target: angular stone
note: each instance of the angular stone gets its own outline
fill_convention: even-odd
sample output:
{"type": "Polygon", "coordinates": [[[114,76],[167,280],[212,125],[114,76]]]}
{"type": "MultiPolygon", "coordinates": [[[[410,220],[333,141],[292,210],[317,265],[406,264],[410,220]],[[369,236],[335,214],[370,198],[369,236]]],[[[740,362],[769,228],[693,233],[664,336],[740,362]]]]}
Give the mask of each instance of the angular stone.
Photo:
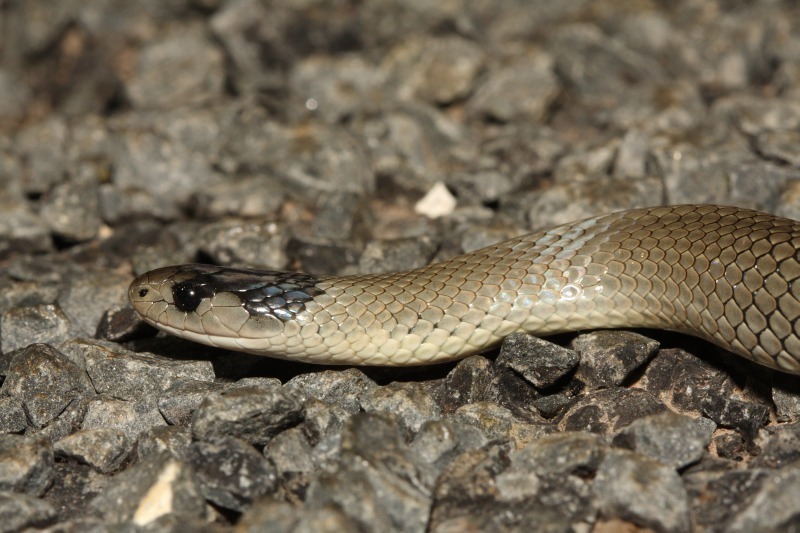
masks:
{"type": "Polygon", "coordinates": [[[58,514],[56,510],[50,503],[30,495],[4,491],[0,491],[0,532],[9,533],[28,530],[32,528],[41,529],[46,527],[54,522],[58,514]]]}
{"type": "Polygon", "coordinates": [[[667,407],[646,392],[638,389],[629,389],[615,388],[591,393],[577,398],[559,418],[558,425],[559,429],[571,431],[587,431],[600,434],[608,434],[616,432],[632,423],[635,419],[665,411],[667,407]]]}
{"type": "Polygon", "coordinates": [[[613,440],[614,445],[628,449],[661,462],[678,470],[700,460],[711,440],[711,436],[717,426],[711,421],[705,418],[695,419],[668,411],[637,419],[617,434],[613,440]]]}
{"type": "Polygon", "coordinates": [[[21,402],[28,418],[35,427],[41,428],[49,424],[62,414],[69,404],[94,395],[95,391],[85,371],[62,353],[46,344],[34,344],[18,352],[15,356],[1,390],[5,393],[21,402]]]}
{"type": "Polygon", "coordinates": [[[206,440],[213,437],[234,436],[256,446],[263,446],[273,437],[285,429],[296,425],[302,421],[304,414],[303,405],[298,396],[289,390],[277,386],[270,389],[255,387],[234,388],[211,395],[195,410],[192,420],[192,432],[195,438],[206,440]]]}
{"type": "Polygon", "coordinates": [[[194,442],[189,448],[186,459],[196,473],[199,485],[206,499],[221,507],[241,512],[256,499],[274,491],[276,486],[277,470],[257,450],[242,440],[232,437],[213,437],[207,441],[194,442]]]}
{"type": "Polygon", "coordinates": [[[412,383],[393,382],[385,386],[371,389],[362,398],[362,406],[365,412],[372,413],[390,413],[396,416],[402,428],[411,434],[416,433],[425,422],[440,418],[441,412],[434,400],[422,387],[412,383]]]}
{"type": "Polygon", "coordinates": [[[60,456],[70,458],[86,464],[102,473],[108,474],[120,468],[127,459],[134,444],[123,431],[116,429],[100,429],[90,429],[79,431],[54,443],[53,448],[60,456]]]}
{"type": "Polygon", "coordinates": [[[404,531],[424,531],[432,501],[429,487],[421,484],[420,465],[416,464],[401,437],[395,420],[382,415],[360,414],[352,417],[346,426],[342,438],[342,456],[336,472],[323,473],[314,480],[309,488],[306,504],[310,510],[318,510],[332,506],[339,507],[352,519],[364,527],[404,531]]]}
{"type": "Polygon", "coordinates": [[[196,380],[202,382],[212,382],[215,376],[211,361],[198,361],[170,358],[148,353],[136,353],[125,350],[116,344],[92,340],[78,340],[62,347],[84,356],[86,363],[86,370],[98,393],[111,395],[116,398],[126,400],[136,400],[149,398],[153,394],[164,392],[176,382],[190,380],[196,380]]]}
{"type": "Polygon", "coordinates": [[[602,516],[606,518],[618,518],[635,523],[640,526],[668,532],[682,532],[690,530],[689,508],[687,495],[680,478],[673,468],[665,466],[658,462],[628,451],[612,450],[607,453],[600,465],[593,483],[593,491],[602,516]]]}
{"type": "Polygon", "coordinates": [[[101,429],[106,428],[119,429],[125,432],[130,439],[135,440],[140,433],[153,427],[167,424],[154,405],[147,401],[130,401],[106,399],[96,399],[91,402],[88,408],[81,427],[83,429],[101,429]]]}
{"type": "Polygon", "coordinates": [[[5,433],[22,433],[27,426],[27,420],[21,400],[7,396],[0,396],[0,434],[5,433]]]}
{"type": "Polygon", "coordinates": [[[162,396],[158,400],[158,409],[170,425],[190,425],[194,412],[210,394],[224,390],[224,385],[210,381],[193,381],[177,381],[164,391],[162,396]]]}
{"type": "Polygon", "coordinates": [[[546,389],[554,385],[579,364],[580,356],[576,352],[527,334],[521,333],[514,333],[506,338],[503,342],[496,364],[513,370],[538,389],[546,389]]]}
{"type": "Polygon", "coordinates": [[[139,433],[135,448],[135,453],[138,460],[147,460],[151,457],[166,453],[178,459],[184,460],[186,459],[189,447],[192,441],[190,428],[177,426],[154,426],[139,433]]]}
{"type": "Polygon", "coordinates": [[[91,502],[90,509],[101,514],[107,523],[130,523],[134,526],[147,527],[169,514],[186,522],[191,522],[195,519],[207,519],[208,510],[193,469],[166,454],[151,457],[114,477],[113,481],[91,502]]]}
{"type": "Polygon", "coordinates": [[[361,397],[377,386],[375,382],[365,375],[361,370],[354,368],[340,371],[332,370],[300,375],[286,382],[286,389],[301,395],[304,399],[309,397],[329,403],[342,406],[350,413],[356,413],[360,411],[361,405],[361,397]]]}
{"type": "Polygon", "coordinates": [[[11,491],[29,494],[35,496],[41,496],[52,485],[55,474],[53,450],[48,441],[44,439],[36,439],[19,435],[0,435],[0,491],[11,491]]]}
{"type": "Polygon", "coordinates": [[[621,385],[629,374],[638,368],[654,356],[660,344],[656,341],[635,333],[623,331],[599,331],[580,335],[573,340],[572,346],[580,355],[580,364],[576,373],[576,378],[581,380],[591,388],[606,388],[616,385],[621,385]]]}
{"type": "Polygon", "coordinates": [[[43,343],[54,345],[74,337],[76,330],[68,317],[59,306],[52,304],[46,304],[30,307],[14,308],[0,314],[0,349],[4,352],[12,351],[32,344],[43,343]]]}

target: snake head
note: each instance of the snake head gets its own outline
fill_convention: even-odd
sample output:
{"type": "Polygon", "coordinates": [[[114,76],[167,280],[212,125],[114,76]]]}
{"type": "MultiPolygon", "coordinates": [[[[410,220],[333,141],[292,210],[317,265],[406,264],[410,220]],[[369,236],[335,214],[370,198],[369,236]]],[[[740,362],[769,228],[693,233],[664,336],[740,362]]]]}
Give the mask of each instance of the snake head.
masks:
{"type": "Polygon", "coordinates": [[[227,348],[243,349],[235,344],[245,339],[260,339],[272,337],[282,332],[286,323],[297,323],[300,315],[305,309],[305,304],[322,292],[316,288],[317,279],[310,275],[263,270],[240,269],[198,264],[190,264],[157,269],[141,275],[131,283],[128,294],[133,307],[144,320],[157,328],[181,337],[227,348]]]}

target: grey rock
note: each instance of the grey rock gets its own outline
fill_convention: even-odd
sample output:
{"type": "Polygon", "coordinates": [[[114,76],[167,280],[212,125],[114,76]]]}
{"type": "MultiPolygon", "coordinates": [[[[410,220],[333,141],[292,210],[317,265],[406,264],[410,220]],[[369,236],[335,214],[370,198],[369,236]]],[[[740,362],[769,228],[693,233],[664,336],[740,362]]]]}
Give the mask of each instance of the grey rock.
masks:
{"type": "Polygon", "coordinates": [[[439,244],[436,239],[428,237],[408,238],[386,240],[375,240],[368,242],[359,260],[358,265],[359,272],[366,274],[376,274],[402,271],[421,267],[430,263],[437,250],[439,244]]]}
{"type": "Polygon", "coordinates": [[[228,181],[197,191],[193,198],[193,208],[199,218],[213,220],[229,216],[253,218],[272,217],[277,216],[281,207],[286,201],[285,195],[272,176],[255,175],[257,176],[246,176],[234,182],[228,181]]]}
{"type": "Polygon", "coordinates": [[[800,123],[800,102],[789,100],[785,101],[780,99],[743,94],[722,99],[716,103],[712,111],[715,114],[733,121],[748,135],[757,135],[763,132],[772,131],[787,131],[796,129],[800,123]]]}
{"type": "Polygon", "coordinates": [[[492,378],[486,400],[500,405],[510,410],[514,416],[523,421],[537,424],[542,422],[536,401],[541,399],[541,394],[525,379],[511,369],[498,366],[492,378]]]}
{"type": "Polygon", "coordinates": [[[556,76],[553,71],[553,63],[550,57],[540,51],[533,49],[520,54],[514,60],[496,66],[490,65],[486,83],[480,87],[470,101],[470,108],[474,112],[494,120],[505,122],[516,120],[535,122],[543,122],[559,93],[560,87],[556,76]]]}
{"type": "Polygon", "coordinates": [[[237,0],[225,4],[210,18],[210,27],[223,46],[230,59],[234,71],[237,89],[245,93],[274,90],[283,83],[280,67],[286,60],[286,55],[292,56],[291,44],[287,42],[281,29],[285,29],[291,22],[291,12],[284,9],[270,9],[257,1],[249,0],[237,0]]]}
{"type": "Polygon", "coordinates": [[[21,433],[27,428],[27,420],[21,400],[8,396],[0,396],[0,434],[5,433],[21,433]]]}
{"type": "Polygon", "coordinates": [[[456,366],[446,377],[440,389],[438,401],[443,413],[453,413],[459,408],[468,404],[482,401],[488,398],[492,380],[495,374],[492,362],[481,356],[470,356],[458,362],[456,366]]]}
{"type": "Polygon", "coordinates": [[[11,533],[26,530],[30,528],[40,529],[52,524],[55,520],[58,514],[56,510],[50,503],[30,495],[6,491],[1,491],[0,496],[0,533],[11,533]]]}
{"type": "Polygon", "coordinates": [[[169,426],[162,425],[160,426],[154,426],[139,433],[135,448],[135,453],[138,461],[147,460],[163,453],[167,453],[173,457],[183,460],[187,457],[188,450],[192,440],[191,431],[189,427],[169,426]]]}
{"type": "MultiPolygon", "coordinates": [[[[484,248],[526,233],[524,229],[516,226],[500,228],[493,228],[487,227],[482,223],[470,224],[470,226],[462,232],[459,243],[463,252],[469,252],[484,248]]],[[[496,198],[489,201],[496,201],[496,198]]]]}
{"type": "Polygon", "coordinates": [[[764,402],[751,401],[734,398],[723,398],[716,395],[702,402],[703,413],[719,425],[724,427],[735,428],[741,431],[746,438],[752,438],[763,425],[769,420],[769,406],[764,402]]]}
{"type": "MultiPolygon", "coordinates": [[[[800,458],[800,426],[796,423],[765,427],[760,434],[767,437],[762,445],[761,453],[751,461],[752,466],[773,469],[777,469],[795,465],[800,458]]],[[[740,444],[740,448],[746,447],[740,444]]]]}
{"type": "Polygon", "coordinates": [[[70,179],[54,185],[47,193],[40,214],[55,235],[69,242],[78,242],[90,240],[98,234],[101,223],[99,207],[98,176],[98,170],[93,164],[82,164],[73,170],[73,174],[70,179]]]}
{"type": "Polygon", "coordinates": [[[300,474],[307,475],[312,473],[315,466],[312,459],[312,448],[307,438],[301,429],[296,427],[285,430],[272,439],[265,447],[264,454],[269,461],[276,466],[278,473],[283,476],[300,474]]]}
{"type": "Polygon", "coordinates": [[[284,182],[290,190],[303,193],[306,198],[319,199],[333,193],[350,192],[362,195],[375,190],[375,176],[371,170],[362,142],[344,129],[333,127],[324,127],[317,123],[309,123],[308,127],[302,127],[285,132],[292,146],[291,157],[287,157],[281,166],[280,171],[285,178],[284,182]]]}
{"type": "Polygon", "coordinates": [[[116,429],[104,429],[100,428],[78,431],[54,443],[53,448],[57,454],[87,464],[101,473],[110,473],[120,468],[128,457],[134,444],[123,431],[116,429]]]}
{"type": "Polygon", "coordinates": [[[441,38],[411,38],[391,51],[383,68],[388,73],[386,86],[390,88],[395,87],[400,98],[414,97],[430,103],[442,105],[450,104],[472,92],[477,78],[484,66],[485,57],[483,51],[472,43],[462,38],[453,36],[441,38]]]}
{"type": "Polygon", "coordinates": [[[597,471],[609,448],[605,439],[592,433],[576,432],[562,432],[543,436],[509,455],[512,464],[519,470],[532,472],[540,476],[545,476],[553,474],[594,475],[597,471]]]}
{"type": "Polygon", "coordinates": [[[170,425],[190,425],[194,412],[210,394],[223,390],[223,385],[216,382],[191,380],[185,381],[181,380],[174,383],[168,388],[158,400],[158,409],[170,425]]]}
{"type": "Polygon", "coordinates": [[[661,179],[650,177],[639,179],[608,178],[604,176],[585,181],[571,180],[557,185],[539,194],[534,201],[528,204],[528,214],[532,228],[544,228],[591,216],[622,210],[660,204],[664,186],[661,179]]]}
{"type": "Polygon", "coordinates": [[[14,308],[0,314],[0,349],[5,353],[37,343],[57,344],[76,336],[76,329],[64,311],[57,305],[48,304],[30,307],[14,308]]]}
{"type": "Polygon", "coordinates": [[[778,531],[796,528],[800,522],[800,515],[791,502],[798,496],[797,492],[800,485],[800,469],[794,467],[771,472],[765,478],[746,506],[725,525],[728,531],[742,532],[751,531],[778,531]]]}
{"type": "Polygon", "coordinates": [[[36,427],[41,428],[49,424],[62,414],[69,405],[94,394],[94,390],[88,377],[82,369],[62,353],[45,344],[34,344],[17,353],[12,362],[1,390],[6,394],[21,402],[28,419],[36,427]]]}
{"type": "Polygon", "coordinates": [[[564,83],[584,104],[609,107],[614,104],[620,104],[626,96],[637,91],[642,91],[648,85],[664,79],[664,73],[657,62],[613,39],[607,39],[598,27],[588,24],[563,25],[553,32],[547,48],[555,60],[555,70],[564,83]]]}
{"type": "Polygon", "coordinates": [[[241,512],[254,500],[272,492],[275,488],[277,473],[275,467],[271,464],[251,446],[242,440],[232,437],[217,437],[207,441],[193,442],[188,451],[187,460],[196,473],[199,485],[206,499],[221,507],[241,512]]]}
{"type": "Polygon", "coordinates": [[[707,419],[694,419],[668,411],[636,420],[617,434],[613,441],[614,445],[625,448],[658,461],[677,470],[699,461],[711,440],[712,433],[716,428],[714,423],[707,419]]]}
{"type": "Polygon", "coordinates": [[[16,308],[34,307],[45,304],[51,304],[55,302],[62,287],[60,283],[49,283],[42,280],[38,281],[31,281],[23,280],[21,281],[13,281],[10,285],[6,286],[0,295],[0,313],[16,308]]]}
{"type": "Polygon", "coordinates": [[[713,152],[709,153],[697,150],[690,146],[681,149],[681,159],[677,163],[671,158],[675,148],[670,148],[662,153],[656,151],[654,155],[660,166],[664,175],[663,180],[667,196],[673,203],[724,203],[728,197],[730,175],[729,172],[731,163],[740,160],[744,157],[740,149],[732,150],[726,150],[721,153],[713,152]]]}
{"type": "MultiPolygon", "coordinates": [[[[152,126],[139,129],[124,129],[118,133],[112,155],[116,164],[115,182],[119,188],[144,191],[152,197],[167,199],[173,203],[178,203],[189,200],[195,192],[220,182],[221,178],[206,158],[187,145],[185,139],[173,139],[160,132],[152,131],[152,126]]],[[[155,207],[152,212],[156,216],[160,210],[155,207]]],[[[152,200],[154,206],[158,206],[158,200],[152,200]]]]}
{"type": "Polygon", "coordinates": [[[363,246],[359,243],[355,243],[340,241],[332,241],[325,239],[318,239],[301,235],[297,235],[291,238],[287,246],[287,253],[292,260],[301,264],[301,271],[310,272],[317,275],[324,275],[328,276],[344,274],[351,270],[353,265],[357,263],[362,251],[363,246]]]}
{"type": "Polygon", "coordinates": [[[163,108],[167,109],[176,105],[193,104],[201,104],[221,95],[225,81],[223,52],[208,38],[201,26],[181,26],[176,24],[170,27],[167,35],[155,40],[144,47],[141,51],[132,77],[127,83],[127,93],[134,107],[142,109],[163,108]]]}
{"type": "Polygon", "coordinates": [[[648,174],[647,161],[649,153],[649,140],[647,135],[634,131],[629,131],[624,137],[619,145],[613,167],[613,176],[623,178],[627,177],[634,178],[645,178],[648,174]]]}
{"type": "Polygon", "coordinates": [[[775,374],[773,382],[772,393],[772,400],[775,406],[777,418],[779,422],[797,422],[800,417],[800,392],[797,388],[796,380],[792,376],[775,374]]]}
{"type": "Polygon", "coordinates": [[[632,522],[642,527],[647,527],[662,531],[687,531],[691,528],[687,495],[680,478],[673,469],[653,460],[631,452],[616,450],[607,452],[597,471],[592,487],[601,515],[605,518],[618,518],[632,522]]]}
{"type": "Polygon", "coordinates": [[[147,353],[136,353],[127,351],[114,344],[90,340],[81,340],[72,343],[74,350],[82,354],[86,362],[86,371],[91,378],[97,392],[122,400],[137,400],[150,398],[154,394],[164,392],[177,382],[191,380],[210,383],[215,378],[211,361],[198,361],[174,359],[147,353]]]}
{"type": "Polygon", "coordinates": [[[344,54],[333,56],[313,56],[299,60],[289,74],[288,84],[293,94],[306,103],[306,107],[316,116],[329,123],[335,123],[361,111],[367,106],[381,101],[380,85],[381,76],[364,57],[354,54],[344,54]]]}
{"type": "Polygon", "coordinates": [[[575,377],[585,383],[591,388],[604,388],[616,385],[621,385],[631,372],[643,365],[654,356],[660,344],[656,341],[635,333],[622,331],[600,331],[580,335],[572,341],[572,346],[580,355],[581,361],[575,377]]]}
{"type": "MultiPolygon", "coordinates": [[[[302,426],[304,432],[312,444],[316,445],[324,439],[336,439],[340,433],[345,423],[349,418],[354,413],[340,405],[331,404],[312,398],[304,401],[305,411],[305,417],[302,426]]],[[[336,452],[338,455],[338,448],[336,452]]]]}
{"type": "Polygon", "coordinates": [[[69,141],[70,131],[68,124],[63,117],[54,116],[45,120],[37,121],[22,130],[17,138],[18,150],[25,159],[26,180],[22,183],[26,193],[32,193],[43,194],[54,184],[60,181],[67,163],[65,149],[69,141]]]}
{"type": "Polygon", "coordinates": [[[403,383],[395,382],[385,386],[374,388],[364,395],[361,402],[363,410],[368,413],[391,413],[397,417],[401,429],[410,434],[416,433],[424,423],[438,418],[442,415],[440,409],[433,399],[422,387],[412,383],[403,383]]]}
{"type": "Polygon", "coordinates": [[[495,498],[486,496],[497,494],[496,477],[510,465],[506,450],[495,445],[487,449],[472,450],[461,454],[452,462],[438,478],[434,490],[434,495],[436,504],[432,510],[430,521],[430,530],[455,530],[460,527],[475,528],[479,530],[484,527],[499,526],[493,520],[498,512],[504,514],[508,512],[507,506],[499,506],[495,498]]]}
{"type": "Polygon", "coordinates": [[[277,386],[270,389],[255,387],[234,388],[213,394],[195,410],[192,420],[192,433],[196,439],[208,439],[213,437],[234,436],[256,446],[263,446],[273,437],[283,430],[296,425],[302,421],[304,414],[303,406],[298,396],[290,391],[277,386]]]}
{"type": "Polygon", "coordinates": [[[554,385],[578,365],[580,358],[576,352],[527,334],[521,333],[515,333],[505,338],[495,364],[513,370],[538,389],[546,389],[554,385]]]}
{"type": "Polygon", "coordinates": [[[44,439],[36,439],[19,435],[0,435],[0,491],[10,491],[29,494],[35,496],[41,496],[53,483],[55,475],[53,450],[48,441],[44,439]]]}
{"type": "Polygon", "coordinates": [[[110,399],[97,399],[90,402],[81,426],[82,429],[119,429],[125,432],[128,437],[134,441],[141,432],[153,427],[166,424],[155,405],[147,401],[130,401],[110,399]]]}
{"type": "Polygon", "coordinates": [[[416,464],[399,434],[395,419],[371,414],[360,414],[352,417],[346,426],[342,439],[342,456],[336,474],[320,474],[309,487],[306,503],[309,509],[318,510],[331,506],[338,506],[354,521],[369,529],[381,528],[398,531],[424,531],[432,501],[430,489],[421,484],[420,466],[416,464]]]}
{"type": "Polygon", "coordinates": [[[143,321],[140,316],[130,307],[119,307],[109,309],[103,314],[97,328],[96,337],[107,340],[120,343],[126,342],[133,339],[146,336],[153,331],[153,328],[143,321]]]}
{"type": "Polygon", "coordinates": [[[459,455],[464,452],[481,448],[487,444],[488,440],[482,431],[472,425],[449,418],[427,422],[419,429],[410,445],[411,449],[422,463],[432,466],[432,470],[423,470],[435,479],[447,465],[459,455]]]}
{"type": "Polygon", "coordinates": [[[300,375],[288,381],[285,386],[287,390],[298,394],[303,398],[314,398],[321,401],[340,406],[350,413],[354,414],[360,411],[362,397],[377,386],[375,382],[365,375],[361,370],[354,368],[338,371],[331,370],[300,375]]]}
{"type": "Polygon", "coordinates": [[[191,523],[195,519],[208,519],[208,510],[195,474],[192,468],[166,454],[153,456],[116,476],[111,484],[91,502],[90,509],[100,514],[109,524],[129,524],[135,527],[149,527],[164,516],[171,515],[180,520],[191,523]]]}
{"type": "Polygon", "coordinates": [[[9,123],[19,120],[24,117],[25,109],[31,95],[26,85],[18,83],[18,76],[10,69],[3,68],[0,72],[0,94],[5,95],[0,101],[0,122],[9,123]]]}
{"type": "Polygon", "coordinates": [[[728,398],[733,395],[734,384],[730,375],[723,372],[717,367],[691,354],[679,349],[662,349],[646,368],[642,382],[642,388],[682,413],[699,416],[703,414],[705,402],[710,398],[728,398]]]}
{"type": "Polygon", "coordinates": [[[145,191],[131,188],[122,189],[109,184],[101,184],[98,191],[100,213],[103,221],[108,224],[118,225],[127,222],[140,219],[173,220],[179,217],[180,213],[176,205],[167,198],[160,196],[155,197],[145,191]]]}
{"type": "Polygon", "coordinates": [[[544,432],[543,426],[533,424],[519,419],[509,410],[502,406],[492,402],[476,402],[460,407],[452,416],[458,422],[472,425],[481,430],[486,437],[495,441],[509,441],[520,447],[542,436],[544,432]]]}
{"type": "Polygon", "coordinates": [[[401,190],[425,193],[446,175],[460,157],[453,152],[459,141],[469,144],[470,139],[462,123],[448,119],[440,112],[433,107],[407,102],[398,108],[375,117],[370,116],[358,124],[367,145],[371,149],[370,153],[376,173],[383,176],[390,176],[392,182],[401,190]]]}
{"type": "Polygon", "coordinates": [[[80,335],[87,336],[93,335],[96,331],[104,312],[108,309],[127,304],[127,288],[131,280],[128,276],[108,271],[86,273],[81,276],[74,275],[65,290],[60,294],[57,303],[69,318],[80,335]]]}
{"type": "Polygon", "coordinates": [[[341,192],[330,194],[321,199],[319,209],[316,217],[311,225],[311,234],[320,239],[341,240],[354,239],[365,233],[361,219],[364,207],[363,196],[352,192],[341,192]]]}
{"type": "Polygon", "coordinates": [[[745,460],[752,452],[753,447],[749,439],[746,441],[744,436],[739,433],[722,433],[712,437],[710,448],[713,449],[718,457],[738,462],[745,460]]]}
{"type": "Polygon", "coordinates": [[[758,209],[773,211],[777,201],[784,189],[787,182],[797,177],[796,172],[773,163],[760,161],[742,162],[733,166],[729,172],[730,198],[738,205],[752,207],[758,209]]]}
{"type": "Polygon", "coordinates": [[[223,222],[209,225],[200,232],[198,239],[199,251],[208,256],[213,263],[229,265],[246,265],[276,270],[284,269],[289,265],[289,260],[286,254],[286,247],[289,238],[284,227],[273,222],[243,222],[238,220],[231,222],[223,222]]]}
{"type": "Polygon", "coordinates": [[[0,223],[0,256],[7,256],[13,253],[23,253],[46,252],[52,250],[52,243],[49,228],[41,217],[33,212],[29,206],[16,199],[0,196],[0,208],[4,214],[0,223]]]}
{"type": "Polygon", "coordinates": [[[342,510],[335,507],[329,507],[316,510],[305,510],[300,514],[294,506],[284,501],[280,501],[270,498],[265,498],[255,502],[242,516],[236,527],[236,531],[243,533],[259,533],[263,532],[274,533],[334,533],[342,531],[360,531],[359,524],[345,514],[342,510]]]}
{"type": "MultiPolygon", "coordinates": [[[[746,509],[753,510],[751,504],[770,476],[781,477],[783,471],[772,472],[764,469],[752,469],[750,470],[732,470],[689,472],[683,476],[685,486],[690,499],[693,520],[699,528],[728,530],[731,520],[741,514],[746,509]]],[[[763,516],[761,520],[768,520],[772,518],[763,516]]],[[[778,510],[778,517],[783,512],[778,510]]],[[[788,473],[795,469],[788,469],[788,473]]]]}
{"type": "Polygon", "coordinates": [[[780,130],[778,131],[765,131],[761,133],[756,137],[755,142],[756,146],[760,153],[769,158],[772,158],[789,164],[795,167],[800,167],[800,152],[797,147],[800,142],[800,132],[789,130],[780,130]]]}
{"type": "Polygon", "coordinates": [[[601,434],[607,434],[616,432],[632,423],[636,419],[665,411],[666,407],[655,398],[646,392],[638,389],[628,389],[616,388],[587,394],[576,399],[559,418],[558,423],[559,430],[584,431],[601,434]]]}

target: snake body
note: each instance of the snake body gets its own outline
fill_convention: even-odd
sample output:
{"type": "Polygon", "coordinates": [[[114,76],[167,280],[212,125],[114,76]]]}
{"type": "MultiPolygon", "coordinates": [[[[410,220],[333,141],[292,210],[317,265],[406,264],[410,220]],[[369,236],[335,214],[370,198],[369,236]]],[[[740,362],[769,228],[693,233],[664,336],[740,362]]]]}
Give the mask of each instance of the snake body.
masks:
{"type": "Polygon", "coordinates": [[[537,335],[598,328],[654,328],[671,330],[706,339],[731,352],[784,372],[800,374],[800,246],[800,223],[751,210],[707,205],[687,205],[640,209],[604,215],[536,232],[422,268],[397,273],[324,278],[302,274],[196,265],[165,267],[144,274],[131,283],[129,295],[134,308],[146,321],[160,329],[188,339],[228,349],[324,364],[403,365],[426,364],[461,358],[493,346],[510,333],[522,331],[537,335]]]}

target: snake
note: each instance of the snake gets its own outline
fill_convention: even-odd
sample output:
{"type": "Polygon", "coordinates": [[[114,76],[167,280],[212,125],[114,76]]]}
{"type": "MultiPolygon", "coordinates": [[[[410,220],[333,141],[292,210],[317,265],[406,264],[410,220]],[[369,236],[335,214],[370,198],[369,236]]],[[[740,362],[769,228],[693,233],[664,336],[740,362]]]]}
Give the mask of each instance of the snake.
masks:
{"type": "Polygon", "coordinates": [[[458,359],[493,348],[511,333],[522,332],[537,336],[596,329],[639,328],[668,330],[705,339],[727,351],[780,371],[800,375],[800,222],[749,209],[711,205],[678,205],[635,209],[593,217],[527,234],[421,268],[392,273],[321,277],[310,274],[195,264],[163,267],[142,274],[131,283],[128,295],[134,309],[146,322],[165,332],[215,347],[299,361],[326,364],[400,366],[430,364],[458,359]]]}

